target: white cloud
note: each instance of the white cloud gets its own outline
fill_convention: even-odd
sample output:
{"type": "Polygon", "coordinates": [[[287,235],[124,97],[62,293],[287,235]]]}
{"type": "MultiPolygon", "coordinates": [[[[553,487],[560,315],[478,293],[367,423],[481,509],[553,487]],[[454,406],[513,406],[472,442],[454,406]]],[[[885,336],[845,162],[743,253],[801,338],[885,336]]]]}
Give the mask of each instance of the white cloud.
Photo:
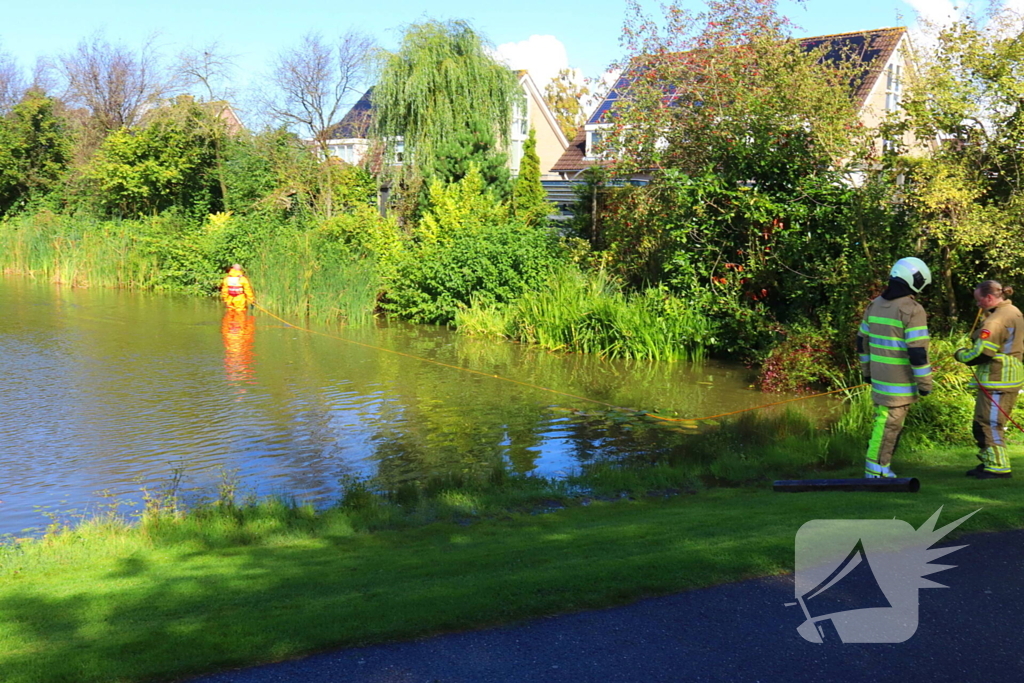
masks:
{"type": "Polygon", "coordinates": [[[927,49],[936,47],[937,30],[947,27],[955,21],[966,20],[970,17],[975,17],[981,27],[1007,37],[1017,36],[1024,27],[1024,0],[1006,0],[984,4],[979,1],[963,0],[903,0],[918,13],[918,21],[913,30],[914,42],[927,49]]]}
{"type": "Polygon", "coordinates": [[[1018,13],[1024,14],[1024,0],[1007,0],[1001,5],[1005,8],[1018,13]]]}
{"type": "Polygon", "coordinates": [[[533,35],[524,41],[500,44],[496,49],[496,57],[506,63],[512,69],[524,69],[529,72],[533,80],[541,90],[563,69],[569,66],[567,54],[564,44],[553,35],[533,35]]]}
{"type": "Polygon", "coordinates": [[[963,11],[964,3],[956,4],[950,0],[905,0],[918,14],[922,20],[932,25],[945,26],[959,19],[963,11]]]}
{"type": "Polygon", "coordinates": [[[917,15],[917,20],[911,28],[911,38],[916,46],[926,52],[936,49],[938,45],[937,40],[939,32],[964,16],[965,8],[971,6],[969,1],[956,4],[951,0],[903,0],[914,9],[917,15]]]}
{"type": "Polygon", "coordinates": [[[978,17],[993,8],[1010,11],[1019,15],[1024,14],[1024,0],[1005,0],[1001,2],[985,3],[968,0],[903,0],[915,10],[921,19],[928,23],[940,26],[944,26],[973,14],[978,17]]]}

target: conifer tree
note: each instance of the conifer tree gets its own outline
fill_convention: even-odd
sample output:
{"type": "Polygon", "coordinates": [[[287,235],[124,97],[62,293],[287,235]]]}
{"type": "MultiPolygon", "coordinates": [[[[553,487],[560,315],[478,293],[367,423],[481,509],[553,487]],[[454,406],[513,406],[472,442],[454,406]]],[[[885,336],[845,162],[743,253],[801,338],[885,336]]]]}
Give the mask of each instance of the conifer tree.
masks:
{"type": "Polygon", "coordinates": [[[552,212],[552,208],[546,199],[546,193],[541,183],[540,160],[536,150],[536,136],[535,129],[531,128],[524,146],[524,151],[520,167],[520,173],[514,184],[512,194],[512,214],[526,225],[534,226],[543,224],[547,216],[552,212]]]}

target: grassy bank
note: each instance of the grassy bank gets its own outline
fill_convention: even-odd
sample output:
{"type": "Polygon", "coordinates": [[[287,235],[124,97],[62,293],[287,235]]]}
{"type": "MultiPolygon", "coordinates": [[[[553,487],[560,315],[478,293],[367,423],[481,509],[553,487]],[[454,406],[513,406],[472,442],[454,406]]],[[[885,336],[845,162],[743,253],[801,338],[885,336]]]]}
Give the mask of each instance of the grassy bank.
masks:
{"type": "MultiPolygon", "coordinates": [[[[957,533],[1024,527],[1024,498],[1018,481],[975,481],[962,475],[973,462],[969,449],[923,452],[902,461],[900,471],[924,482],[919,494],[822,493],[818,494],[775,494],[765,485],[736,488],[695,488],[611,502],[598,497],[562,498],[482,517],[467,510],[427,525],[378,524],[378,531],[364,531],[369,521],[355,499],[323,514],[273,501],[251,506],[213,505],[185,515],[157,514],[130,528],[110,519],[6,549],[0,557],[0,669],[8,682],[165,680],[226,667],[277,660],[326,648],[371,643],[504,623],[533,616],[618,604],[632,599],[792,570],[794,533],[806,521],[819,518],[899,518],[918,526],[941,505],[945,522],[982,507],[957,533]]],[[[458,511],[461,500],[451,496],[446,503],[458,511]]],[[[856,476],[855,467],[834,474],[856,476]]]]}

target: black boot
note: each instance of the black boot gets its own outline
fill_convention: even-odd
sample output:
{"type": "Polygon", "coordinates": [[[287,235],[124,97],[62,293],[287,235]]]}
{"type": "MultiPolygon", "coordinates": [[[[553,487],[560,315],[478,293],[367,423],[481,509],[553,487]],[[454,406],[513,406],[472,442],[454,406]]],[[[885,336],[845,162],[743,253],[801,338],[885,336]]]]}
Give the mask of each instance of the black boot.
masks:
{"type": "Polygon", "coordinates": [[[992,472],[987,470],[983,470],[974,476],[978,479],[1007,479],[1012,478],[1012,473],[1008,472],[992,472]]]}
{"type": "Polygon", "coordinates": [[[984,463],[980,463],[979,465],[966,472],[965,476],[971,477],[975,477],[984,470],[984,463]]]}

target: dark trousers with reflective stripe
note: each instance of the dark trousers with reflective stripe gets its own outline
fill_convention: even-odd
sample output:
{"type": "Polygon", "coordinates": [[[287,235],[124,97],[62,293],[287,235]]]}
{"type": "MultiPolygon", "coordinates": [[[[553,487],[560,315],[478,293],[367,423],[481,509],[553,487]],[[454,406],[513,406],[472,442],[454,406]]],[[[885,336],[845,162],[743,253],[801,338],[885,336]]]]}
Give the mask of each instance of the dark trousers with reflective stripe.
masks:
{"type": "Polygon", "coordinates": [[[876,405],[875,410],[875,417],[866,457],[866,469],[871,470],[873,466],[888,466],[899,440],[910,405],[892,407],[876,405]]]}
{"type": "Polygon", "coordinates": [[[1017,391],[1000,392],[988,391],[991,398],[979,388],[976,401],[972,431],[979,448],[978,456],[988,471],[1003,473],[1012,471],[1006,450],[1004,437],[1007,415],[1011,415],[1019,395],[1017,391]]]}

